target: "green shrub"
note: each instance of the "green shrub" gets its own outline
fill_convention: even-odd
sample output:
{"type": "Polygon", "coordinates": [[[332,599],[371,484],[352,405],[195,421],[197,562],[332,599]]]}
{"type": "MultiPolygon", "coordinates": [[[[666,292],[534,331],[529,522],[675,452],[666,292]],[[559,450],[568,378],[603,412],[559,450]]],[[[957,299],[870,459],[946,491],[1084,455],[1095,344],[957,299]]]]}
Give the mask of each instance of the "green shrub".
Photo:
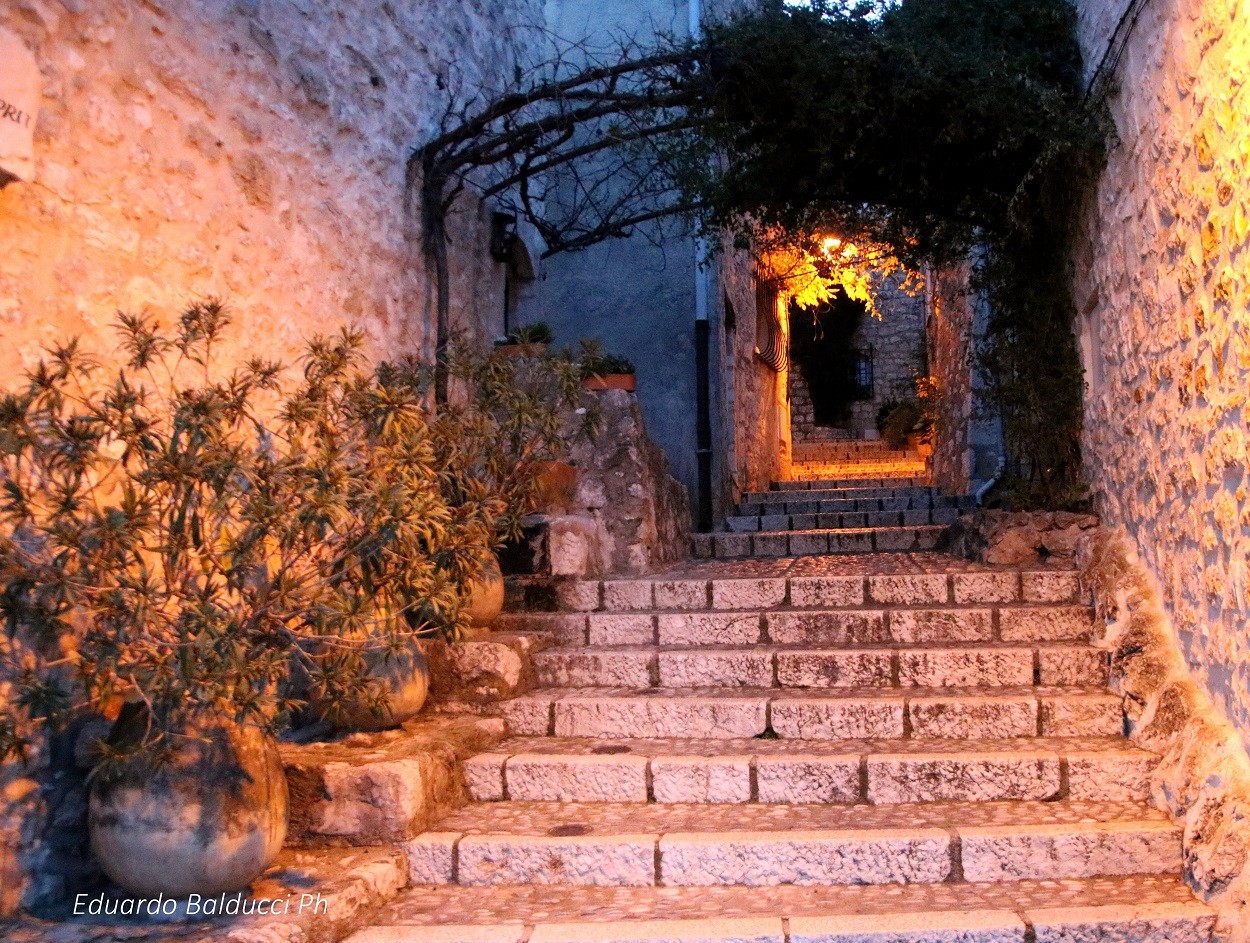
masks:
{"type": "Polygon", "coordinates": [[[605,354],[597,341],[591,340],[581,340],[582,351],[580,361],[581,374],[583,378],[598,378],[615,374],[634,375],[636,368],[632,361],[622,356],[605,354]]]}
{"type": "Polygon", "coordinates": [[[506,343],[511,345],[532,344],[551,344],[554,340],[554,333],[549,325],[544,322],[534,322],[536,323],[515,328],[507,334],[506,343]]]}

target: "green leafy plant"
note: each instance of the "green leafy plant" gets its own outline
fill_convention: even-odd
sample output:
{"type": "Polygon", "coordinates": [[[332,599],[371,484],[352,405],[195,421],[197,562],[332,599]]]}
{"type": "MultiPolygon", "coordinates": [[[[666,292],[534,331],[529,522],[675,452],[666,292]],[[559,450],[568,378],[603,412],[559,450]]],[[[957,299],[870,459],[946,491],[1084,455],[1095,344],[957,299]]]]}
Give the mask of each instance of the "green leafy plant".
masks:
{"type": "Polygon", "coordinates": [[[550,326],[544,322],[537,322],[515,328],[507,334],[506,343],[510,345],[535,344],[551,344],[554,340],[554,334],[550,326]]]}
{"type": "Polygon", "coordinates": [[[278,365],[260,360],[221,370],[214,355],[230,322],[222,305],[212,302],[189,307],[170,336],[145,317],[120,317],[122,363],[107,370],[72,342],[57,347],[27,375],[24,389],[0,398],[0,610],[6,629],[0,649],[0,751],[21,753],[41,727],[89,710],[113,717],[124,702],[143,706],[143,735],[105,758],[114,762],[136,754],[158,757],[204,715],[274,729],[299,702],[290,672],[297,664],[329,710],[350,698],[380,712],[387,706],[372,682],[371,664],[428,631],[456,632],[462,599],[455,559],[495,536],[457,517],[444,499],[436,436],[429,431],[421,392],[366,368],[358,333],[314,341],[304,359],[303,381],[284,398],[278,365]]]}
{"type": "MultiPolygon", "coordinates": [[[[923,416],[919,402],[913,399],[895,403],[884,416],[879,426],[883,439],[893,448],[904,448],[907,444],[909,435],[919,431],[923,416]]],[[[879,422],[882,417],[879,410],[879,422]]]]}
{"type": "Polygon", "coordinates": [[[599,378],[610,375],[634,375],[636,368],[632,361],[622,356],[605,354],[597,341],[584,339],[581,343],[580,365],[582,378],[599,378]]]}

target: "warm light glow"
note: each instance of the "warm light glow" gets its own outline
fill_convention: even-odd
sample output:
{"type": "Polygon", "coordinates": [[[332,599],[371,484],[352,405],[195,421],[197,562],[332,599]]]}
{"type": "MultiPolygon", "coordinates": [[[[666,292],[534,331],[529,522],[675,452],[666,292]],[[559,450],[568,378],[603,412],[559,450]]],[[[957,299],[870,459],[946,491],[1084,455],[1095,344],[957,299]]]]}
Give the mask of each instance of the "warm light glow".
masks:
{"type": "Polygon", "coordinates": [[[873,317],[880,317],[875,295],[882,282],[897,273],[904,273],[902,289],[914,294],[923,287],[922,276],[908,270],[883,246],[870,245],[862,249],[855,243],[833,234],[818,234],[799,239],[780,236],[767,243],[761,255],[761,275],[781,285],[787,307],[791,300],[803,308],[811,308],[830,301],[840,290],[853,300],[862,302],[873,317]]]}

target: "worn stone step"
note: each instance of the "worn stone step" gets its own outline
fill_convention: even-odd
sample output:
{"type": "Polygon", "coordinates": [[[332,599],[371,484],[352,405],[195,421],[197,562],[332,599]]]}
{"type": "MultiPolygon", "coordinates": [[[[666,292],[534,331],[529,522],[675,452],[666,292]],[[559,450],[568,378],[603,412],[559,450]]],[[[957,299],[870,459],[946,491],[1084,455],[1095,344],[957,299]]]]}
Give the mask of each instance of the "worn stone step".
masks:
{"type": "Polygon", "coordinates": [[[904,499],[920,499],[939,496],[939,492],[933,487],[926,485],[910,485],[901,487],[871,486],[836,488],[793,488],[760,492],[743,492],[739,502],[746,504],[766,504],[802,501],[858,501],[904,499]]]}
{"type": "Polygon", "coordinates": [[[859,688],[812,691],[776,689],[647,689],[591,688],[538,690],[506,702],[502,708],[512,734],[621,738],[690,736],[717,740],[771,735],[792,739],[988,738],[1042,736],[1112,736],[1124,731],[1120,698],[1103,690],[1090,688],[1001,688],[992,690],[919,688],[906,690],[859,688]]]}
{"type": "Polygon", "coordinates": [[[856,647],[867,645],[910,645],[951,642],[1085,642],[1094,637],[1096,626],[1091,608],[1077,605],[1008,603],[999,605],[882,606],[851,606],[835,609],[788,609],[732,611],[563,613],[510,617],[505,621],[508,626],[529,625],[556,636],[562,646],[618,646],[641,645],[686,646],[736,646],[762,644],[793,646],[856,647]]]}
{"type": "Polygon", "coordinates": [[[616,740],[590,738],[518,737],[468,761],[464,768],[470,794],[475,801],[726,803],[856,803],[892,804],[936,801],[1053,800],[1147,801],[1150,779],[1159,758],[1118,738],[1028,738],[972,741],[926,740],[843,741],[642,739],[616,740]]]}
{"type": "Polygon", "coordinates": [[[891,489],[900,488],[926,488],[931,486],[931,482],[921,475],[876,475],[870,474],[865,476],[853,475],[833,477],[817,477],[773,482],[772,490],[778,491],[837,490],[863,488],[891,489]]]}
{"type": "Polygon", "coordinates": [[[879,512],[953,508],[970,509],[975,506],[975,498],[946,496],[934,493],[877,498],[812,498],[781,495],[785,500],[739,502],[737,516],[752,517],[768,516],[869,514],[879,512]]]}
{"type": "Polygon", "coordinates": [[[749,887],[678,887],[608,888],[552,886],[418,887],[405,892],[379,915],[377,925],[356,934],[347,943],[689,943],[998,943],[1209,943],[1216,916],[1175,877],[1136,875],[1118,877],[970,884],[809,887],[777,885],[764,894],[749,887]]]}
{"type": "Polygon", "coordinates": [[[448,815],[434,830],[404,844],[414,884],[624,886],[806,885],[937,883],[960,879],[971,883],[1082,878],[1106,875],[1178,873],[1182,867],[1181,830],[1161,813],[1136,803],[1022,802],[938,802],[909,805],[673,805],[650,803],[474,803],[448,815]]]}
{"type": "Polygon", "coordinates": [[[1108,654],[1089,645],[1050,644],[1022,645],[989,641],[981,644],[933,644],[921,647],[878,646],[858,648],[829,648],[761,645],[700,647],[636,646],[590,646],[549,650],[535,655],[533,661],[539,685],[551,687],[754,687],[805,688],[880,687],[885,688],[1056,685],[1106,685],[1109,679],[1108,654]]]}
{"type": "Polygon", "coordinates": [[[752,533],[693,534],[691,538],[691,554],[696,559],[718,558],[724,559],[781,557],[834,554],[858,554],[878,552],[908,552],[933,550],[940,546],[949,528],[937,525],[800,531],[763,531],[752,533]]]}
{"type": "Polygon", "coordinates": [[[732,533],[750,533],[758,531],[863,529],[864,528],[936,525],[950,525],[960,516],[959,508],[939,507],[894,511],[874,511],[843,513],[768,514],[755,516],[729,516],[725,522],[725,530],[732,533]]]}
{"type": "MultiPolygon", "coordinates": [[[[940,568],[895,568],[886,572],[864,571],[858,560],[834,561],[828,573],[797,575],[762,575],[756,570],[745,570],[746,576],[730,569],[735,563],[701,565],[722,567],[715,576],[688,570],[640,578],[559,582],[554,593],[560,611],[624,613],[654,611],[760,610],[853,607],[874,604],[897,606],[990,603],[1067,603],[1079,597],[1079,581],[1075,570],[1055,568],[1017,570],[944,560],[940,568]]],[[[531,621],[514,623],[532,630],[548,613],[515,614],[531,621]]],[[[508,624],[514,614],[506,614],[497,629],[508,624]]]]}

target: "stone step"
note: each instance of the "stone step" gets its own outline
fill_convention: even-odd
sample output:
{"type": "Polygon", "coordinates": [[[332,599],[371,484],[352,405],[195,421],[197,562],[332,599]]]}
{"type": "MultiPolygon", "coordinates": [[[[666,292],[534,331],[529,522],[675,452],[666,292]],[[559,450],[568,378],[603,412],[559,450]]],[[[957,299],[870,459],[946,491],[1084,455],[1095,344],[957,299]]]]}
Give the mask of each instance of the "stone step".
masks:
{"type": "Polygon", "coordinates": [[[1104,687],[1109,681],[1108,654],[1091,646],[1051,643],[1027,645],[991,642],[971,644],[935,644],[917,647],[876,646],[857,648],[822,648],[806,646],[763,646],[663,647],[651,645],[617,647],[593,646],[554,649],[536,654],[533,660],[538,684],[547,687],[726,687],[826,689],[851,687],[914,688],[1083,685],[1104,687]]]}
{"type": "Polygon", "coordinates": [[[866,645],[908,645],[963,642],[1086,642],[1094,636],[1096,626],[1092,609],[1088,606],[1047,604],[952,605],[948,603],[934,606],[868,605],[829,609],[783,608],[734,611],[547,613],[514,614],[501,621],[509,627],[527,626],[556,636],[564,647],[649,645],[676,646],[736,646],[762,644],[795,646],[858,647],[866,645]]]}
{"type": "Polygon", "coordinates": [[[1152,874],[1117,877],[971,884],[875,885],[825,887],[775,886],[765,894],[748,887],[570,887],[554,885],[462,887],[417,887],[405,892],[378,917],[378,924],[355,934],[346,943],[1027,943],[1210,943],[1216,916],[1177,879],[1152,874]]]}
{"type": "Polygon", "coordinates": [[[830,478],[796,479],[774,482],[772,490],[779,491],[810,490],[833,490],[867,488],[889,489],[906,488],[927,488],[931,484],[926,478],[917,475],[899,476],[890,475],[884,476],[853,476],[830,478]]]}
{"type": "Polygon", "coordinates": [[[940,508],[972,509],[975,505],[975,498],[947,496],[935,493],[877,498],[862,498],[823,499],[786,495],[787,500],[762,501],[754,500],[740,503],[737,516],[757,517],[764,516],[786,516],[810,514],[840,514],[871,513],[886,511],[926,510],[940,508]]]}
{"type": "Polygon", "coordinates": [[[752,492],[744,492],[739,501],[743,503],[757,503],[838,500],[877,500],[897,498],[917,498],[941,494],[935,488],[927,486],[895,487],[881,487],[856,487],[817,489],[789,489],[780,491],[752,492]]]}
{"type": "MultiPolygon", "coordinates": [[[[857,607],[867,605],[895,606],[996,603],[1068,603],[1078,598],[1079,583],[1076,571],[1057,568],[1027,570],[1005,569],[950,561],[929,569],[913,565],[884,572],[850,566],[852,558],[845,558],[846,567],[838,560],[832,572],[789,575],[738,575],[759,572],[753,567],[718,570],[712,575],[689,570],[641,578],[561,581],[555,585],[553,601],[561,612],[701,612],[711,610],[760,611],[764,610],[857,607]]],[[[532,632],[556,612],[505,613],[499,625],[532,632]]]]}
{"type": "Polygon", "coordinates": [[[1124,732],[1121,699],[1105,690],[1087,687],[1006,687],[994,689],[890,689],[852,688],[832,690],[661,688],[547,688],[525,694],[502,705],[510,733],[515,735],[632,738],[699,737],[709,739],[742,739],[765,735],[789,739],[891,739],[914,738],[973,739],[1043,736],[1114,736],[1124,732]]]}
{"type": "Polygon", "coordinates": [[[776,740],[607,739],[537,737],[515,738],[465,763],[465,776],[474,801],[725,803],[854,803],[893,804],[956,800],[971,801],[1024,800],[1147,801],[1151,774],[1159,758],[1118,738],[1028,738],[978,741],[950,740],[808,741],[776,740]]]}
{"type": "Polygon", "coordinates": [[[696,559],[718,558],[723,559],[780,557],[837,554],[860,554],[878,552],[906,552],[934,550],[940,545],[948,530],[946,526],[931,525],[925,526],[892,527],[801,531],[762,531],[755,533],[694,534],[691,538],[691,554],[696,559]]]}
{"type": "Polygon", "coordinates": [[[938,802],[903,805],[825,805],[496,802],[471,804],[446,816],[437,828],[405,844],[412,884],[618,886],[804,885],[977,883],[1084,878],[1106,875],[1179,873],[1182,867],[1181,830],[1159,812],[1139,803],[1021,802],[938,802]]]}
{"type": "Polygon", "coordinates": [[[834,513],[736,515],[728,517],[725,522],[725,531],[737,533],[768,531],[828,530],[923,526],[932,524],[945,526],[954,523],[961,513],[957,507],[939,507],[904,510],[834,513]]]}

